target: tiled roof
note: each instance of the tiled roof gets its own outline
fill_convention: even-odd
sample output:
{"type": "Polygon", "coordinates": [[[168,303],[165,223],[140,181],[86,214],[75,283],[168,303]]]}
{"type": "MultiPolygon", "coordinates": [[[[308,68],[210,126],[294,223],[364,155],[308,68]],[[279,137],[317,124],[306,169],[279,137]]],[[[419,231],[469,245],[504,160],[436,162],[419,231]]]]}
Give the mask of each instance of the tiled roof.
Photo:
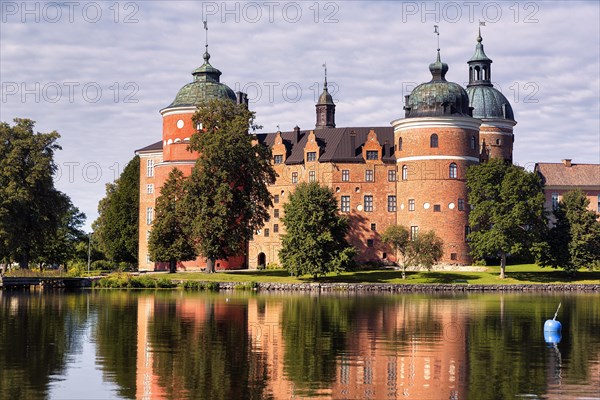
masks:
{"type": "Polygon", "coordinates": [[[135,153],[143,152],[156,151],[162,150],[163,146],[163,144],[162,140],[142,148],[135,151],[135,153]]]}
{"type": "MultiPolygon", "coordinates": [[[[329,128],[314,130],[317,142],[321,149],[321,153],[319,159],[320,162],[338,162],[359,163],[364,162],[362,154],[362,147],[367,139],[368,132],[372,129],[376,132],[379,143],[383,146],[382,153],[383,162],[391,163],[395,162],[394,151],[394,137],[393,128],[391,127],[376,127],[372,128],[364,127],[329,128]],[[352,146],[351,133],[355,134],[354,146],[352,146]]],[[[302,130],[297,133],[294,131],[280,132],[283,142],[287,149],[287,153],[286,164],[299,164],[304,162],[304,150],[310,130],[302,130]]],[[[265,134],[257,134],[257,139],[262,143],[272,146],[277,132],[265,134]]]]}
{"type": "Polygon", "coordinates": [[[562,163],[536,163],[535,170],[542,176],[545,186],[572,186],[576,187],[583,186],[600,186],[600,164],[572,164],[568,167],[562,163]]]}

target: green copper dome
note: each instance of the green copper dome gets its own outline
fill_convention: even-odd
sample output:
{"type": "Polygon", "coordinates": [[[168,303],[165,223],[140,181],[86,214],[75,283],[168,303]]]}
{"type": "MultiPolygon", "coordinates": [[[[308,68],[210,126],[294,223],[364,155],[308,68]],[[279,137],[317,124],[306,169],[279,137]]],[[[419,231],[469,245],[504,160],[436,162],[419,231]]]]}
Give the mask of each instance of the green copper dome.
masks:
{"type": "Polygon", "coordinates": [[[445,75],[448,70],[448,65],[441,62],[438,50],[437,60],[429,66],[430,71],[432,74],[432,81],[418,85],[406,99],[405,114],[405,118],[423,117],[448,116],[471,116],[471,110],[469,107],[469,98],[464,88],[456,83],[446,81],[445,75]]]}
{"type": "Polygon", "coordinates": [[[491,65],[493,61],[485,54],[482,42],[481,32],[479,30],[475,52],[472,58],[467,62],[469,66],[469,83],[466,88],[469,98],[469,104],[473,111],[473,117],[478,118],[501,119],[514,120],[514,116],[512,108],[508,100],[500,91],[493,87],[491,75],[491,65]]]}
{"type": "Polygon", "coordinates": [[[208,52],[204,52],[204,64],[191,73],[194,77],[194,81],[183,86],[179,91],[175,99],[167,108],[189,106],[196,106],[201,103],[213,99],[229,99],[236,102],[236,96],[233,90],[224,84],[220,83],[219,79],[221,72],[209,63],[210,56],[208,52]]]}

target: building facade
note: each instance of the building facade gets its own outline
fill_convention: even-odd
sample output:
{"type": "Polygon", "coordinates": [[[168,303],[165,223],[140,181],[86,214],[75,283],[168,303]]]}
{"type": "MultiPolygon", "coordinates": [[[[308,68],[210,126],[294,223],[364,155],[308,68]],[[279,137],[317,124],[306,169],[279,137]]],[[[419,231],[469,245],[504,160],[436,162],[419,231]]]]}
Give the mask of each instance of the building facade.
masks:
{"type": "MultiPolygon", "coordinates": [[[[316,108],[316,121],[314,129],[301,129],[297,126],[292,130],[256,135],[256,140],[272,149],[274,168],[278,175],[276,182],[269,187],[274,205],[270,211],[271,219],[249,240],[247,254],[216,262],[216,269],[257,268],[273,263],[280,264],[278,256],[285,227],[282,223],[283,205],[298,183],[316,181],[332,189],[338,199],[340,212],[348,215],[350,222],[349,241],[357,250],[357,261],[394,262],[394,252],[382,243],[380,234],[391,224],[400,224],[410,229],[412,237],[431,229],[445,241],[442,263],[462,265],[471,263],[467,240],[469,206],[467,200],[466,171],[468,167],[490,158],[500,158],[512,163],[514,115],[510,103],[491,83],[491,59],[487,58],[479,33],[474,55],[468,62],[469,84],[466,89],[445,79],[449,66],[442,62],[438,49],[437,58],[429,67],[432,79],[416,87],[406,98],[403,117],[392,121],[390,126],[370,127],[336,127],[336,106],[328,90],[326,77],[316,108]]],[[[188,139],[200,129],[191,122],[197,105],[210,98],[219,98],[248,104],[244,93],[235,93],[219,81],[221,72],[210,65],[208,50],[204,55],[204,64],[193,72],[194,81],[183,87],[170,105],[161,111],[163,118],[163,140],[136,151],[141,158],[139,248],[140,270],[167,269],[166,263],[153,263],[148,256],[147,240],[151,229],[155,200],[171,169],[176,168],[189,175],[198,155],[187,151],[188,139]]],[[[199,258],[193,261],[180,263],[177,268],[194,270],[205,268],[206,260],[199,258]]]]}

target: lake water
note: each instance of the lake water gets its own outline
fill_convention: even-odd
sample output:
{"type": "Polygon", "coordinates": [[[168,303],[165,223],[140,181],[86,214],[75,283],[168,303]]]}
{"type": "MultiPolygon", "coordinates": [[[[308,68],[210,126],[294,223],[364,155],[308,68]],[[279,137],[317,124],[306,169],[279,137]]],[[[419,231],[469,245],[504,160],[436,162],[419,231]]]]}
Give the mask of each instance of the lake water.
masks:
{"type": "Polygon", "coordinates": [[[96,291],[73,292],[45,291],[20,292],[0,291],[0,399],[101,399],[124,398],[274,399],[301,398],[377,399],[555,399],[600,398],[600,294],[543,294],[347,295],[220,293],[169,291],[96,291]],[[560,301],[562,305],[557,319],[563,323],[562,339],[556,345],[544,342],[543,321],[552,317],[560,301]]]}

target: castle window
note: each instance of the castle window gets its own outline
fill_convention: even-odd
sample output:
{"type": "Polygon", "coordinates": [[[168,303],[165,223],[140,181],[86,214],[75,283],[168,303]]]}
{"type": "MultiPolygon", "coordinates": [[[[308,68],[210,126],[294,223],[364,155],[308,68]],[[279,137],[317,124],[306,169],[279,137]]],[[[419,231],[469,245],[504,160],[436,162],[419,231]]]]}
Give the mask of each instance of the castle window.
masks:
{"type": "Polygon", "coordinates": [[[154,185],[152,184],[148,184],[147,187],[147,194],[153,194],[154,192],[154,185]]]}
{"type": "Polygon", "coordinates": [[[275,209],[274,208],[273,213],[274,218],[279,218],[279,209],[275,209]]]}
{"type": "Polygon", "coordinates": [[[501,145],[501,139],[496,139],[496,145],[501,145]]]}
{"type": "Polygon", "coordinates": [[[403,150],[403,141],[401,136],[398,141],[398,150],[401,151],[403,150]]]}
{"type": "Polygon", "coordinates": [[[457,177],[457,166],[455,163],[451,163],[449,167],[449,178],[454,179],[458,178],[457,177]]]}
{"type": "Polygon", "coordinates": [[[373,239],[368,239],[367,242],[367,247],[372,248],[374,246],[374,242],[373,239]]]}
{"type": "Polygon", "coordinates": [[[377,160],[378,158],[378,151],[372,151],[368,150],[370,151],[366,151],[366,159],[369,160],[377,160]]]}
{"type": "Polygon", "coordinates": [[[350,196],[342,196],[341,199],[341,211],[344,212],[350,212],[350,196]]]}
{"type": "Polygon", "coordinates": [[[480,68],[481,67],[477,66],[475,68],[475,80],[480,80],[480,68]]]}
{"type": "Polygon", "coordinates": [[[465,207],[465,200],[459,198],[458,201],[458,210],[460,211],[464,211],[465,207]]]}
{"type": "Polygon", "coordinates": [[[316,178],[316,172],[314,171],[309,171],[309,182],[315,182],[316,178]]]}
{"type": "Polygon", "coordinates": [[[277,164],[282,164],[283,162],[283,156],[281,155],[275,155],[274,158],[274,163],[277,164]]]}
{"type": "Polygon", "coordinates": [[[388,181],[391,182],[395,182],[396,180],[396,171],[395,169],[392,169],[388,170],[388,181]]]}
{"type": "Polygon", "coordinates": [[[376,231],[376,223],[371,223],[370,227],[371,229],[371,231],[376,231]]]}
{"type": "Polygon", "coordinates": [[[292,175],[292,180],[291,178],[292,184],[297,184],[298,182],[298,174],[297,172],[293,172],[292,175]]]}
{"type": "Polygon", "coordinates": [[[415,211],[415,200],[413,199],[409,199],[408,202],[408,211],[415,211]]]}
{"type": "Polygon", "coordinates": [[[434,133],[430,137],[430,147],[433,148],[438,148],[438,135],[434,133]]]}
{"type": "Polygon", "coordinates": [[[146,243],[149,243],[151,232],[152,231],[146,231],[146,243]]]}
{"type": "Polygon", "coordinates": [[[154,160],[150,159],[148,160],[147,161],[147,177],[153,177],[154,167],[154,160]]]}
{"type": "Polygon", "coordinates": [[[403,165],[402,170],[402,180],[407,180],[408,178],[408,169],[407,165],[403,165]]]}
{"type": "Polygon", "coordinates": [[[149,264],[151,263],[151,259],[150,254],[147,254],[146,257],[146,263],[149,264]]]}
{"type": "Polygon", "coordinates": [[[476,147],[476,143],[475,136],[471,136],[470,143],[470,145],[471,149],[475,149],[476,147]]]}
{"type": "Polygon", "coordinates": [[[147,207],[146,212],[146,219],[147,225],[151,225],[153,221],[153,208],[151,207],[147,207]]]}
{"type": "Polygon", "coordinates": [[[388,212],[395,212],[397,209],[397,201],[396,196],[392,195],[388,196],[388,212]]]}
{"type": "Polygon", "coordinates": [[[349,172],[351,171],[347,170],[342,170],[342,181],[346,182],[349,181],[349,172]]]}
{"type": "Polygon", "coordinates": [[[372,212],[373,210],[373,196],[371,195],[365,195],[364,198],[364,211],[367,212],[372,212]]]}
{"type": "Polygon", "coordinates": [[[464,229],[465,237],[465,241],[467,242],[469,241],[468,236],[471,232],[471,228],[467,225],[465,225],[465,231],[464,229]]]}
{"type": "Polygon", "coordinates": [[[451,253],[451,260],[456,261],[457,259],[457,253],[451,253]]]}
{"type": "Polygon", "coordinates": [[[279,228],[278,224],[274,224],[273,227],[273,231],[274,233],[278,233],[279,232],[279,228]]]}
{"type": "Polygon", "coordinates": [[[600,214],[600,194],[598,194],[598,201],[597,210],[600,214]]]}
{"type": "Polygon", "coordinates": [[[558,208],[559,202],[559,194],[557,193],[552,193],[551,197],[552,205],[552,209],[555,210],[558,208]]]}
{"type": "Polygon", "coordinates": [[[307,152],[307,161],[310,162],[316,161],[316,152],[307,152]]]}
{"type": "Polygon", "coordinates": [[[279,195],[274,195],[274,204],[278,204],[280,199],[279,195]]]}
{"type": "Polygon", "coordinates": [[[436,212],[441,212],[441,205],[437,204],[435,206],[434,204],[433,211],[436,212]]]}
{"type": "Polygon", "coordinates": [[[374,180],[374,171],[372,170],[366,170],[365,173],[365,181],[369,182],[373,182],[374,180]]]}
{"type": "Polygon", "coordinates": [[[418,235],[418,226],[411,226],[410,229],[410,238],[413,242],[417,237],[418,235]]]}
{"type": "Polygon", "coordinates": [[[265,228],[264,231],[264,237],[269,237],[269,235],[270,233],[268,228],[265,228]]]}

